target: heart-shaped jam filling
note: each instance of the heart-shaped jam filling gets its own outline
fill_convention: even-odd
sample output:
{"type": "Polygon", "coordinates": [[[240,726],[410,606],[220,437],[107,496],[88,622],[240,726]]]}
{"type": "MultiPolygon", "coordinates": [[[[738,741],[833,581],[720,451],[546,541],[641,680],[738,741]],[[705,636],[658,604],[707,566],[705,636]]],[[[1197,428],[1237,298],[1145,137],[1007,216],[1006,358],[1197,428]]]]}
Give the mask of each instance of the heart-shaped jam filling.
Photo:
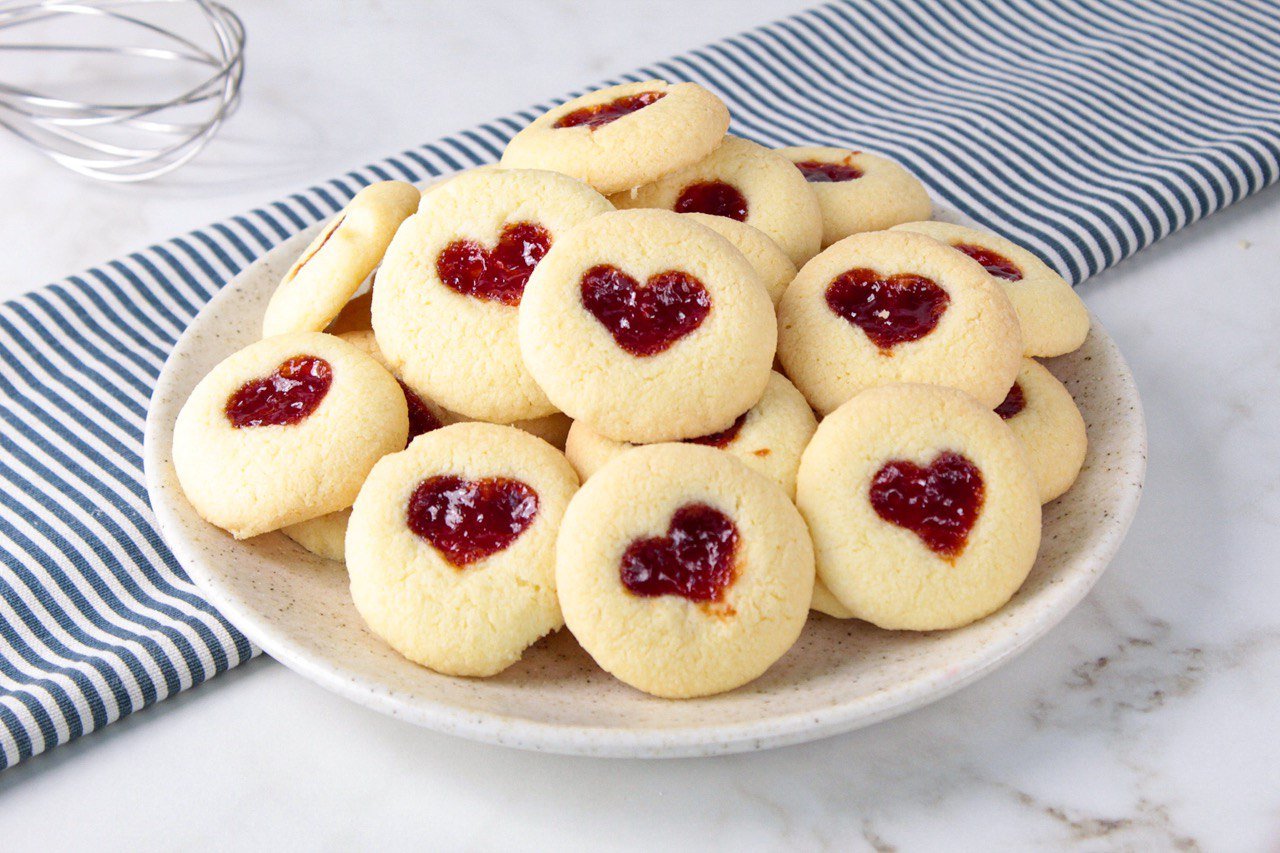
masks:
{"type": "Polygon", "coordinates": [[[439,419],[418,395],[402,382],[397,379],[404,394],[408,411],[409,428],[407,444],[420,435],[440,428],[442,424],[439,419]]]}
{"type": "Polygon", "coordinates": [[[663,98],[666,93],[658,92],[643,92],[633,95],[624,96],[607,103],[583,107],[567,113],[554,123],[555,128],[585,126],[593,130],[639,110],[663,98]]]}
{"type": "Polygon", "coordinates": [[[269,376],[246,383],[228,398],[223,411],[234,428],[296,424],[313,413],[329,391],[333,377],[331,365],[323,359],[315,356],[304,355],[293,357],[283,362],[269,376]]]}
{"type": "Polygon", "coordinates": [[[918,340],[933,331],[948,306],[950,298],[947,292],[928,278],[906,273],[884,276],[867,268],[856,268],[847,271],[833,280],[826,290],[826,302],[834,313],[860,328],[885,353],[897,344],[918,340]]]}
{"type": "Polygon", "coordinates": [[[684,443],[698,444],[720,448],[724,448],[735,440],[743,427],[748,413],[743,413],[729,427],[722,431],[700,437],[685,439],[684,443]]]}
{"type": "Polygon", "coordinates": [[[1021,385],[1015,381],[1001,404],[994,410],[1002,419],[1007,420],[1020,413],[1026,407],[1026,400],[1024,391],[1021,385]]]}
{"type": "Polygon", "coordinates": [[[840,162],[836,163],[813,160],[807,160],[794,163],[808,182],[813,183],[844,182],[854,180],[863,176],[863,171],[847,162],[840,162]]]}
{"type": "Polygon", "coordinates": [[[700,281],[687,273],[671,270],[653,275],[642,285],[629,275],[610,265],[597,265],[584,272],[581,281],[581,294],[584,306],[611,334],[620,347],[638,357],[652,356],[664,351],[700,326],[711,310],[711,296],[700,281]]]}
{"type": "Polygon", "coordinates": [[[531,273],[550,248],[552,240],[547,231],[537,224],[521,222],[507,225],[503,230],[496,245],[490,250],[472,241],[459,240],[449,243],[437,257],[436,268],[441,282],[454,291],[467,296],[512,306],[518,306],[531,273]]]}
{"type": "Polygon", "coordinates": [[[984,482],[979,468],[963,455],[951,450],[938,454],[929,466],[923,468],[909,461],[895,460],[884,464],[873,478],[869,497],[874,510],[884,520],[913,532],[934,552],[953,562],[963,552],[970,532],[977,520],[984,501],[984,482]]]}
{"type": "Polygon", "coordinates": [[[741,222],[745,221],[748,215],[748,203],[743,194],[732,185],[719,181],[693,183],[685,187],[678,197],[673,208],[677,213],[701,213],[726,217],[741,222]]]}
{"type": "Polygon", "coordinates": [[[464,567],[506,549],[533,523],[539,508],[538,496],[531,487],[517,480],[498,477],[474,481],[453,475],[440,475],[426,479],[412,493],[407,506],[407,523],[410,530],[427,541],[454,567],[464,567]]]}
{"type": "Polygon", "coordinates": [[[677,595],[696,602],[719,602],[735,577],[735,557],[739,536],[736,525],[727,515],[705,504],[684,505],[674,513],[665,536],[636,540],[629,545],[621,560],[620,579],[628,591],[639,596],[677,595]]]}
{"type": "Polygon", "coordinates": [[[998,278],[1010,281],[1019,281],[1024,277],[1020,268],[1007,258],[991,249],[973,244],[958,243],[953,244],[955,248],[977,261],[985,268],[988,273],[998,278]]]}

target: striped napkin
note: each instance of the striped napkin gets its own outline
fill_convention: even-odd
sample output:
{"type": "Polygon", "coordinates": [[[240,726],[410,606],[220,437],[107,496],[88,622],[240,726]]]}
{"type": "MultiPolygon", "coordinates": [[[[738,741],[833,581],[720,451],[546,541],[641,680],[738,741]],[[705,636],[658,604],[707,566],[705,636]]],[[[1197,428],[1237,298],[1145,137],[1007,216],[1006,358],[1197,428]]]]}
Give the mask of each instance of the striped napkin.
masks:
{"type": "MultiPolygon", "coordinates": [[[[1280,160],[1280,7],[1266,0],[999,0],[851,0],[833,3],[606,82],[659,78],[700,81],[723,96],[734,116],[733,132],[771,146],[824,143],[886,152],[924,178],[935,198],[1036,251],[1076,284],[1167,235],[1276,181],[1280,160]]],[[[0,769],[81,735],[243,662],[257,650],[204,600],[156,533],[144,488],[141,457],[144,420],[153,384],[177,337],[218,288],[273,245],[339,209],[362,185],[387,178],[416,181],[496,159],[509,136],[554,102],[547,102],[383,160],[257,210],[133,253],[0,306],[0,769]]]]}

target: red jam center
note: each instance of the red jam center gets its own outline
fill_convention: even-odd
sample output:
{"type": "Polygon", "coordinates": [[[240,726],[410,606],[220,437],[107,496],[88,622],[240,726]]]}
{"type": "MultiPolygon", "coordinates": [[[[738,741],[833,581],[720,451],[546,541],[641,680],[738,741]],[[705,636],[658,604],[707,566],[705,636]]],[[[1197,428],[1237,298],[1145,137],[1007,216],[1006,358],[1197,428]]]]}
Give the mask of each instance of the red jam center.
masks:
{"type": "Polygon", "coordinates": [[[743,413],[725,430],[715,433],[695,438],[685,439],[685,443],[699,444],[719,448],[723,448],[735,440],[743,427],[748,413],[743,413]]]}
{"type": "Polygon", "coordinates": [[[409,427],[408,442],[425,433],[441,428],[442,424],[439,419],[418,395],[402,382],[398,381],[404,394],[408,410],[409,427]]]}
{"type": "Polygon", "coordinates": [[[885,277],[869,269],[856,268],[846,271],[831,282],[826,291],[826,302],[834,313],[860,328],[884,352],[898,344],[917,340],[933,332],[951,300],[948,293],[928,278],[910,274],[898,274],[885,277]]]}
{"type": "Polygon", "coordinates": [[[1016,381],[1011,387],[1004,400],[994,411],[1003,419],[1007,420],[1020,413],[1026,406],[1025,394],[1021,385],[1016,381]]]}
{"type": "Polygon", "coordinates": [[[441,475],[428,478],[415,489],[408,502],[407,523],[410,530],[430,543],[453,567],[464,567],[506,549],[532,524],[540,507],[536,492],[523,482],[505,478],[492,478],[473,481],[452,475],[441,475]]]}
{"type": "Polygon", "coordinates": [[[280,364],[271,375],[245,383],[227,400],[224,412],[234,428],[296,424],[314,412],[328,392],[332,382],[332,369],[328,362],[316,356],[303,355],[291,358],[280,364]]]}
{"type": "Polygon", "coordinates": [[[980,263],[990,274],[998,278],[1010,281],[1020,281],[1023,277],[1022,271],[1012,261],[1000,254],[987,248],[973,244],[957,243],[954,247],[980,263]]]}
{"type": "Polygon", "coordinates": [[[652,356],[667,350],[677,341],[697,329],[711,311],[711,296],[698,279],[684,272],[671,270],[651,276],[644,284],[611,265],[597,265],[584,273],[580,282],[583,305],[611,334],[620,347],[638,357],[652,356]]]}
{"type": "Polygon", "coordinates": [[[694,183],[684,188],[677,199],[673,209],[679,213],[701,213],[726,217],[741,222],[745,221],[748,215],[748,202],[741,192],[731,185],[720,181],[694,183]]]}
{"type": "Polygon", "coordinates": [[[436,267],[441,282],[459,294],[518,307],[531,272],[549,249],[552,241],[547,231],[537,224],[522,222],[505,226],[494,249],[490,250],[472,241],[455,241],[447,245],[437,258],[436,267]]]}
{"type": "Polygon", "coordinates": [[[874,476],[870,490],[870,501],[877,514],[886,521],[912,531],[934,552],[951,561],[960,556],[967,544],[968,536],[980,513],[984,498],[984,482],[979,468],[960,453],[947,451],[938,455],[928,467],[923,468],[909,461],[897,460],[886,463],[874,476]]]}
{"type": "Polygon", "coordinates": [[[813,160],[795,162],[796,167],[800,170],[808,182],[813,183],[844,182],[854,180],[863,176],[863,171],[847,162],[832,163],[813,160]]]}
{"type": "Polygon", "coordinates": [[[688,504],[674,512],[666,536],[637,540],[631,543],[621,559],[620,578],[627,590],[638,596],[678,595],[695,602],[719,602],[735,577],[735,557],[739,536],[736,526],[728,516],[705,504],[688,504]]]}
{"type": "Polygon", "coordinates": [[[583,126],[593,129],[610,123],[618,119],[635,112],[661,99],[666,94],[661,92],[645,92],[618,98],[610,102],[576,109],[564,115],[554,124],[555,128],[583,126]]]}

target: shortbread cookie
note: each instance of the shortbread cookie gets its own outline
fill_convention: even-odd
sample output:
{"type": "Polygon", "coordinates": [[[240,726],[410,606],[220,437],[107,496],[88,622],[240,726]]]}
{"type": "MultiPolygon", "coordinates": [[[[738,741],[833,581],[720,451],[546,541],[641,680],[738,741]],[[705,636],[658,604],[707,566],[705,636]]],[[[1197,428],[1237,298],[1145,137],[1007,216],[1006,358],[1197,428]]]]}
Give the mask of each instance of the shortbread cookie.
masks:
{"type": "Polygon", "coordinates": [[[814,574],[812,547],[802,518],[780,489],[730,455],[697,445],[664,444],[637,448],[613,460],[588,481],[569,504],[556,545],[556,579],[565,621],[580,644],[606,672],[643,691],[669,699],[703,696],[730,690],[756,678],[791,647],[803,626],[811,600],[814,574]]]}
{"type": "Polygon", "coordinates": [[[377,362],[346,342],[324,333],[297,333],[261,340],[227,358],[200,381],[180,411],[174,428],[173,455],[177,476],[190,502],[203,518],[243,539],[349,507],[371,467],[381,456],[404,447],[409,425],[404,396],[393,377],[377,362]]]}
{"type": "Polygon", "coordinates": [[[701,213],[686,213],[685,215],[722,235],[741,252],[756,270],[775,305],[797,273],[796,266],[772,238],[752,226],[723,216],[701,213]]]}
{"type": "Polygon", "coordinates": [[[636,189],[615,194],[610,198],[618,208],[661,208],[683,213],[702,213],[721,216],[753,226],[774,240],[796,265],[802,265],[821,249],[822,217],[817,198],[804,178],[787,159],[767,148],[741,138],[727,137],[720,147],[703,160],[636,189]]]}
{"type": "Polygon", "coordinates": [[[576,177],[606,194],[642,185],[703,159],[721,143],[729,124],[729,111],[717,96],[697,84],[649,80],[596,90],[552,109],[511,138],[501,160],[501,168],[546,169],[576,177]]]}
{"type": "Polygon", "coordinates": [[[838,619],[852,619],[854,615],[849,609],[839,602],[821,580],[816,577],[810,609],[838,619]]]}
{"type": "Polygon", "coordinates": [[[975,260],[1002,286],[1018,315],[1024,342],[1024,354],[1028,356],[1049,357],[1075,351],[1084,341],[1091,325],[1088,311],[1081,299],[1065,280],[1036,255],[1007,239],[991,233],[951,223],[928,221],[902,224],[894,229],[924,234],[954,247],[975,260]]]}
{"type": "Polygon", "coordinates": [[[818,200],[822,212],[824,248],[852,234],[886,229],[897,224],[928,219],[932,213],[932,204],[926,189],[918,179],[898,163],[886,157],[866,152],[830,147],[806,147],[777,148],[778,153],[793,162],[809,183],[818,200]]]}
{"type": "Polygon", "coordinates": [[[1041,530],[1040,504],[1034,475],[1020,442],[996,414],[959,390],[927,385],[890,385],[864,391],[824,419],[801,460],[796,501],[813,535],[819,577],[836,599],[856,617],[886,629],[933,630],[959,627],[986,616],[1004,605],[1022,584],[1035,561],[1041,530]]]}
{"type": "Polygon", "coordinates": [[[604,197],[574,178],[550,172],[496,169],[459,176],[425,197],[418,213],[406,220],[388,250],[374,289],[373,323],[377,341],[393,371],[416,393],[466,417],[501,423],[549,415],[556,410],[522,362],[517,337],[517,313],[528,277],[545,253],[573,227],[613,208],[604,197]]]}
{"type": "Polygon", "coordinates": [[[829,413],[863,389],[895,382],[916,382],[956,387],[971,394],[990,409],[1002,400],[1020,367],[1022,346],[1016,314],[1002,290],[976,262],[930,238],[905,232],[888,231],[854,235],[833,245],[801,270],[778,306],[779,356],[787,374],[819,413],[829,413]]]}
{"type": "Polygon", "coordinates": [[[558,241],[531,275],[519,316],[520,348],[526,365],[555,407],[614,440],[647,443],[701,436],[729,428],[736,418],[759,400],[768,380],[777,334],[772,305],[756,271],[727,240],[691,219],[659,210],[609,212],[580,226],[558,241]]]}
{"type": "Polygon", "coordinates": [[[263,335],[268,337],[294,332],[323,331],[340,312],[381,260],[398,227],[417,207],[421,193],[413,185],[399,181],[386,181],[373,184],[359,191],[339,214],[333,218],[286,273],[269,302],[263,320],[263,335]]]}
{"type": "Polygon", "coordinates": [[[1047,503],[1068,491],[1076,479],[1083,465],[1087,450],[1086,426],[1083,417],[1067,389],[1042,365],[1031,359],[1024,359],[1022,367],[1006,398],[995,410],[1024,445],[1038,484],[1041,503],[1047,503]]]}
{"type": "Polygon", "coordinates": [[[372,329],[372,317],[371,313],[372,297],[372,288],[354,296],[343,306],[335,317],[325,329],[327,333],[341,336],[346,333],[372,329]]]}
{"type": "MultiPolygon", "coordinates": [[[[781,374],[772,373],[761,400],[741,416],[726,430],[684,441],[722,449],[740,459],[749,467],[777,483],[789,496],[794,497],[796,475],[801,454],[815,431],[817,422],[803,395],[781,374]]],[[[581,422],[575,422],[570,430],[566,446],[566,454],[584,482],[607,462],[638,445],[607,439],[581,422]]]]}
{"type": "Polygon", "coordinates": [[[348,508],[281,528],[283,534],[309,552],[326,559],[341,562],[345,561],[345,537],[352,510],[348,508]]]}
{"type": "Polygon", "coordinates": [[[562,515],[577,486],[576,476],[563,455],[541,440],[513,428],[479,423],[455,424],[419,437],[404,451],[386,457],[373,468],[353,507],[346,540],[346,556],[354,603],[371,630],[408,659],[448,675],[490,676],[515,663],[530,644],[563,624],[557,599],[554,567],[556,535],[562,515]]]}

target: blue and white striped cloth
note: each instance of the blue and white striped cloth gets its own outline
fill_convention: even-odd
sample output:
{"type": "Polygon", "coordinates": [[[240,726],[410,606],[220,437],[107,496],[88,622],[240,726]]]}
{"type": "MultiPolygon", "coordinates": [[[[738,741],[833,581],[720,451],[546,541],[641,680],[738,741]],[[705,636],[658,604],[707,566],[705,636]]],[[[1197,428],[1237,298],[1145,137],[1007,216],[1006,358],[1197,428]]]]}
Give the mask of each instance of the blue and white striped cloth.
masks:
{"type": "MultiPolygon", "coordinates": [[[[611,82],[657,77],[698,80],[723,95],[734,115],[733,132],[769,145],[825,143],[884,151],[922,175],[936,198],[1037,251],[1076,284],[1170,233],[1277,181],[1280,161],[1280,6],[1266,0],[869,0],[834,3],[642,69],[611,82]]],[[[424,145],[248,213],[126,256],[0,306],[0,768],[11,765],[233,667],[257,651],[203,599],[155,532],[143,482],[141,457],[143,424],[153,383],[176,338],[218,288],[274,244],[337,210],[363,185],[382,178],[417,180],[494,160],[510,136],[550,102],[424,145]]]]}

